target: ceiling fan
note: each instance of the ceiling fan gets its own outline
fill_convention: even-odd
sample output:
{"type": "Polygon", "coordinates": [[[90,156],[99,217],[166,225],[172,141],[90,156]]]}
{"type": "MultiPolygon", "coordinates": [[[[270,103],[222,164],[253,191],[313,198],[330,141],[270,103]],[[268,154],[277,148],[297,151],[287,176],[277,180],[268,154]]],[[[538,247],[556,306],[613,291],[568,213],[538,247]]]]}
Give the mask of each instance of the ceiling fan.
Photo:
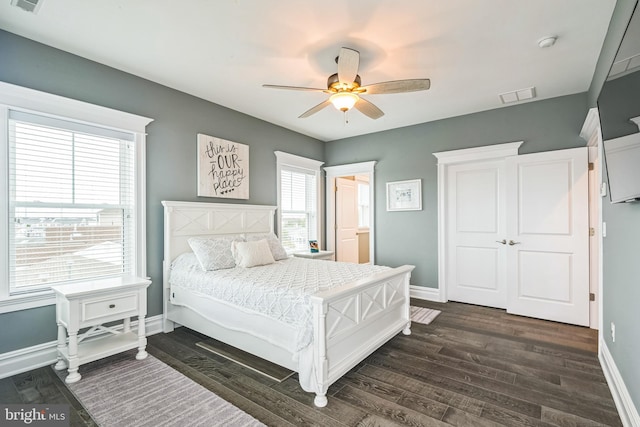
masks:
{"type": "Polygon", "coordinates": [[[372,119],[378,119],[385,113],[372,103],[364,99],[360,95],[388,94],[419,91],[430,89],[430,79],[408,79],[376,83],[361,87],[361,79],[358,73],[360,53],[353,49],[342,47],[336,60],[338,67],[338,72],[328,77],[327,84],[327,89],[264,84],[263,87],[269,88],[304,91],[323,92],[331,95],[328,99],[306,111],[298,118],[306,118],[318,112],[329,105],[333,105],[337,109],[346,113],[353,107],[372,119]]]}

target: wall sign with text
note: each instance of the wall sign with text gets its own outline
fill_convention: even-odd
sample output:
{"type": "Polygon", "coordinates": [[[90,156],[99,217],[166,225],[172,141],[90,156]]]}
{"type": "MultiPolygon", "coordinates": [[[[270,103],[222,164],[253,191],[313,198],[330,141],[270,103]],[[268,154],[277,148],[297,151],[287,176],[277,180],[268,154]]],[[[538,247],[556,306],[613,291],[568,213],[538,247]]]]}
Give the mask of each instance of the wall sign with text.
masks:
{"type": "Polygon", "coordinates": [[[197,134],[198,165],[198,196],[243,199],[249,199],[249,146],[215,137],[202,134],[197,134]]]}

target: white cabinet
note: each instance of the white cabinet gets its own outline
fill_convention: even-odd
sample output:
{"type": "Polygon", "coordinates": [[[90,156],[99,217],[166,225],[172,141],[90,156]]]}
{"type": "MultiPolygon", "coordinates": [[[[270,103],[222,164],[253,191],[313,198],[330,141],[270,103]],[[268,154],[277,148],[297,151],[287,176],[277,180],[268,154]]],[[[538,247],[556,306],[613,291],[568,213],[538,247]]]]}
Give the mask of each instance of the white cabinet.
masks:
{"type": "Polygon", "coordinates": [[[68,369],[67,383],[77,382],[82,378],[78,370],[80,365],[134,348],[138,348],[137,360],[147,358],[144,320],[146,313],[146,290],[152,281],[132,276],[126,276],[55,286],[51,286],[56,294],[56,322],[58,326],[58,363],[54,366],[56,370],[68,369]],[[122,330],[104,326],[104,324],[122,320],[122,330]],[[135,332],[131,330],[130,321],[133,316],[138,316],[138,326],[135,332]],[[109,333],[107,336],[91,337],[96,330],[109,333]],[[79,336],[79,330],[87,327],[91,328],[79,336]]]}

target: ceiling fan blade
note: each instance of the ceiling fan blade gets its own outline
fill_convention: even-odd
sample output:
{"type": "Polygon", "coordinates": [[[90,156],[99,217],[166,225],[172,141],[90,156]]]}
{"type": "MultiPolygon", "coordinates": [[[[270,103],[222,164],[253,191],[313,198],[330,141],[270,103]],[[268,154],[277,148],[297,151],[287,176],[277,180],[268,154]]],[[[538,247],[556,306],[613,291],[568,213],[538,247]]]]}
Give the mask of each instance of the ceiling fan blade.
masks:
{"type": "Polygon", "coordinates": [[[325,92],[329,93],[326,89],[312,88],[305,87],[289,86],[263,84],[262,86],[265,88],[278,89],[293,90],[304,91],[325,92]]]}
{"type": "Polygon", "coordinates": [[[384,116],[384,112],[372,103],[362,98],[361,98],[355,103],[354,107],[361,112],[367,116],[373,119],[377,119],[384,116]]]}
{"type": "Polygon", "coordinates": [[[331,105],[331,103],[329,99],[328,99],[323,102],[313,107],[305,112],[298,117],[301,118],[305,118],[310,116],[318,112],[324,108],[330,105],[331,105]]]}
{"type": "Polygon", "coordinates": [[[343,47],[342,46],[338,59],[338,78],[340,83],[350,85],[355,81],[358,72],[359,64],[359,52],[355,50],[343,47]]]}
{"type": "Polygon", "coordinates": [[[430,88],[430,79],[409,79],[405,80],[401,80],[376,83],[362,87],[366,91],[362,92],[366,94],[387,94],[409,92],[427,90],[430,88]]]}

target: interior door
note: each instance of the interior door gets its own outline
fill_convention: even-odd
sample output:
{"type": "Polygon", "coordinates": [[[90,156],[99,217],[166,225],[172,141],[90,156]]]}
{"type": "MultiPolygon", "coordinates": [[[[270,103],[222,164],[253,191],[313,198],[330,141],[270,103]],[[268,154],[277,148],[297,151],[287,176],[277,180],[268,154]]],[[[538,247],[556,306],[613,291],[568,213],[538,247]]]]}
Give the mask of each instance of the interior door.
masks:
{"type": "Polygon", "coordinates": [[[589,326],[589,295],[588,155],[587,147],[507,157],[506,162],[508,179],[507,184],[507,280],[508,284],[507,311],[516,314],[581,325],[589,326]]]}
{"type": "Polygon", "coordinates": [[[450,300],[500,308],[506,308],[507,301],[505,259],[506,230],[505,217],[505,160],[450,165],[447,170],[447,219],[448,223],[447,232],[447,296],[450,300]]]}
{"type": "Polygon", "coordinates": [[[336,180],[336,261],[349,262],[358,263],[358,238],[357,234],[358,228],[357,184],[355,180],[337,177],[336,180]]]}

